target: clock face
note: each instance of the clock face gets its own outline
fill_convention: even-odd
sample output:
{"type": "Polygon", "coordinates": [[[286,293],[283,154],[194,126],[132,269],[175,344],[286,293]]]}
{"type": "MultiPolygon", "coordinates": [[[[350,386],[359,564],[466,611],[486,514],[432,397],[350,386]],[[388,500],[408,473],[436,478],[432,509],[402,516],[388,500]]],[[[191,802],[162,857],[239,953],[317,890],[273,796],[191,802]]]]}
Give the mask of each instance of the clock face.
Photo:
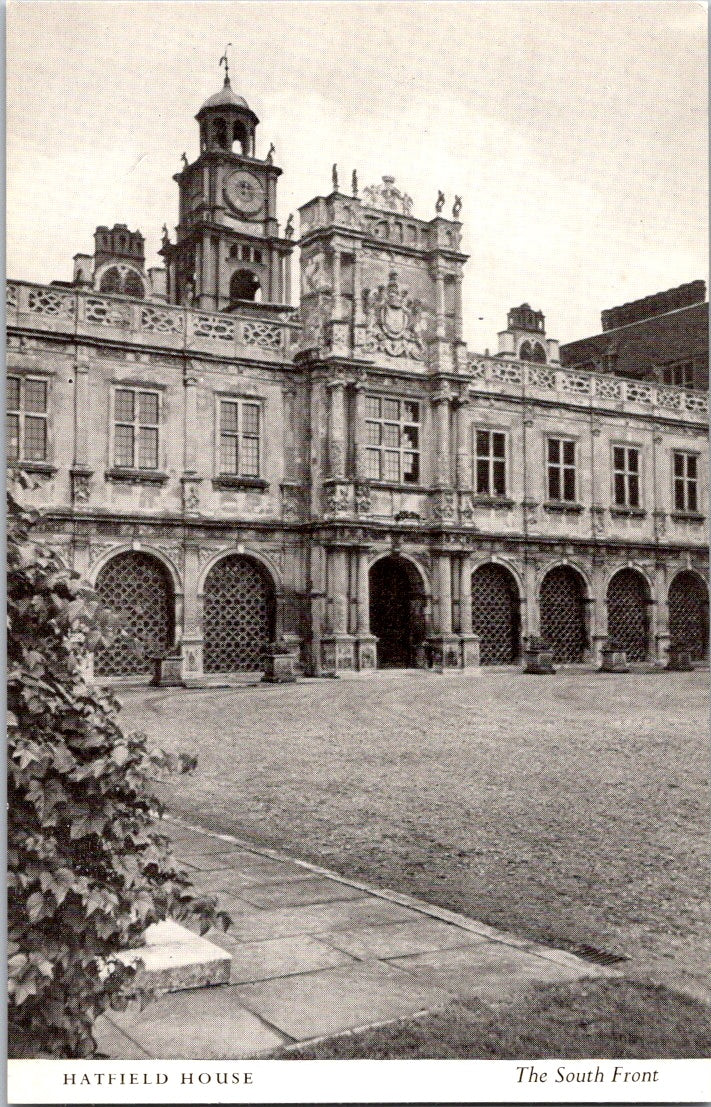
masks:
{"type": "Polygon", "coordinates": [[[249,217],[254,217],[262,212],[264,205],[264,190],[261,182],[256,176],[244,170],[237,170],[230,175],[224,183],[223,192],[226,203],[237,213],[249,217]]]}

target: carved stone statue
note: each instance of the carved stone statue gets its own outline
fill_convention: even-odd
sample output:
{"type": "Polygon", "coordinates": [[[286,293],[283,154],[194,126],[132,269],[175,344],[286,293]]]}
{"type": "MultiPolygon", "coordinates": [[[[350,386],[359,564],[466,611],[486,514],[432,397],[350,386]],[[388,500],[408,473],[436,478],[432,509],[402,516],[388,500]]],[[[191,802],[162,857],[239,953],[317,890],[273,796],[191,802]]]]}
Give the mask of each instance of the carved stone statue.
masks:
{"type": "Polygon", "coordinates": [[[336,193],[339,188],[338,171],[337,167],[337,163],[334,163],[332,167],[332,182],[333,189],[336,193]]]}
{"type": "Polygon", "coordinates": [[[452,217],[457,221],[461,213],[462,207],[462,198],[456,194],[452,210],[452,217]]]}
{"type": "Polygon", "coordinates": [[[189,165],[189,163],[185,152],[183,152],[181,156],[183,170],[187,169],[189,165]]]}
{"type": "Polygon", "coordinates": [[[164,223],[162,227],[162,247],[165,248],[170,245],[169,232],[166,224],[164,223]]]}
{"type": "Polygon", "coordinates": [[[352,194],[354,198],[358,198],[358,180],[357,171],[353,169],[352,176],[352,194]]]}
{"type": "Polygon", "coordinates": [[[440,190],[438,190],[438,195],[435,207],[437,215],[441,213],[444,207],[445,201],[445,197],[444,193],[440,190]]]}
{"type": "Polygon", "coordinates": [[[273,163],[273,156],[275,152],[275,147],[274,143],[271,143],[268,152],[266,156],[266,161],[269,165],[273,163]]]}
{"type": "Polygon", "coordinates": [[[292,239],[294,234],[294,228],[293,213],[290,213],[286,224],[284,234],[286,239],[292,239]]]}
{"type": "Polygon", "coordinates": [[[363,305],[367,323],[366,351],[381,351],[395,357],[406,356],[420,361],[424,353],[424,332],[426,323],[421,302],[411,296],[400,286],[397,273],[392,270],[387,285],[382,285],[374,292],[363,289],[363,305]]]}
{"type": "Polygon", "coordinates": [[[399,212],[410,216],[413,202],[411,197],[395,186],[395,177],[385,175],[382,179],[382,184],[369,186],[364,189],[364,196],[368,204],[380,210],[399,212]]]}

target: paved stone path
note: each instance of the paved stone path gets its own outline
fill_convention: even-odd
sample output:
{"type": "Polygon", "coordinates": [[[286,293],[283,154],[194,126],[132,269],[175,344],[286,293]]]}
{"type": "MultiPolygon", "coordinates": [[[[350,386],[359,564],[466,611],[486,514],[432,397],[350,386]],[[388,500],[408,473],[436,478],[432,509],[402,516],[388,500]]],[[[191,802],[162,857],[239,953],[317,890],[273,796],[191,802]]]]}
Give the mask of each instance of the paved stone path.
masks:
{"type": "Polygon", "coordinates": [[[102,1017],[95,1028],[100,1051],[115,1059],[230,1059],[263,1057],[282,1047],[431,1010],[460,997],[476,997],[492,1006],[509,1001],[530,984],[615,974],[565,952],[524,941],[462,916],[397,893],[375,889],[306,863],[289,860],[277,852],[168,820],[163,827],[174,839],[176,856],[188,867],[197,890],[215,894],[234,921],[228,933],[212,931],[206,937],[233,956],[230,983],[165,994],[140,1011],[137,1006],[102,1017]]]}

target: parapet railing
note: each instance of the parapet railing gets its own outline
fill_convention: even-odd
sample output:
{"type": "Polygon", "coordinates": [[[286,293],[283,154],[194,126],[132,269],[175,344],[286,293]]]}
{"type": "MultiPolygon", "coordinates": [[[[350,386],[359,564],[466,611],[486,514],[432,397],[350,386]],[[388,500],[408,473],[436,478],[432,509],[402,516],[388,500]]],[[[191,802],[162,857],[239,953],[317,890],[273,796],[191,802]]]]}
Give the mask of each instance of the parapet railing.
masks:
{"type": "Polygon", "coordinates": [[[283,357],[290,356],[298,340],[299,326],[297,321],[267,320],[231,313],[209,312],[150,301],[109,296],[91,291],[10,281],[6,285],[6,317],[8,325],[20,325],[28,316],[37,327],[41,323],[53,330],[71,329],[73,333],[85,333],[97,328],[110,337],[135,341],[137,337],[171,347],[188,348],[209,344],[219,352],[229,354],[234,347],[255,350],[254,357],[266,352],[283,357]]]}
{"type": "Polygon", "coordinates": [[[680,387],[596,373],[588,370],[576,370],[535,363],[475,356],[469,359],[468,366],[470,375],[474,380],[494,386],[502,384],[516,386],[526,395],[536,396],[547,392],[554,393],[558,399],[575,397],[592,402],[596,399],[659,409],[669,413],[703,415],[708,414],[708,394],[701,391],[685,389],[680,387]]]}

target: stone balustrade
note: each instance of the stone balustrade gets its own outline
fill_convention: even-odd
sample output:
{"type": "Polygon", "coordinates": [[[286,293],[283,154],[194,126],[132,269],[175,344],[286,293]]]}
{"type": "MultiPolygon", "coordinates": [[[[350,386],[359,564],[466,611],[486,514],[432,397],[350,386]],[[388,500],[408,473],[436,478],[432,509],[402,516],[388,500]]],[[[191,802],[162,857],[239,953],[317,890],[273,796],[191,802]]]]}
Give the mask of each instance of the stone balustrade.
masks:
{"type": "Polygon", "coordinates": [[[92,291],[9,281],[7,285],[6,315],[7,325],[149,344],[178,349],[204,350],[222,355],[283,360],[290,359],[296,348],[300,328],[296,320],[271,320],[234,313],[211,312],[185,308],[153,301],[135,300],[99,294],[92,291]]]}
{"type": "Polygon", "coordinates": [[[677,416],[685,420],[696,419],[705,424],[708,412],[708,395],[704,392],[660,383],[636,380],[582,370],[475,355],[468,360],[468,370],[475,386],[486,385],[488,390],[495,390],[532,399],[549,397],[557,402],[580,402],[583,406],[608,407],[611,411],[648,409],[665,418],[677,416]]]}

